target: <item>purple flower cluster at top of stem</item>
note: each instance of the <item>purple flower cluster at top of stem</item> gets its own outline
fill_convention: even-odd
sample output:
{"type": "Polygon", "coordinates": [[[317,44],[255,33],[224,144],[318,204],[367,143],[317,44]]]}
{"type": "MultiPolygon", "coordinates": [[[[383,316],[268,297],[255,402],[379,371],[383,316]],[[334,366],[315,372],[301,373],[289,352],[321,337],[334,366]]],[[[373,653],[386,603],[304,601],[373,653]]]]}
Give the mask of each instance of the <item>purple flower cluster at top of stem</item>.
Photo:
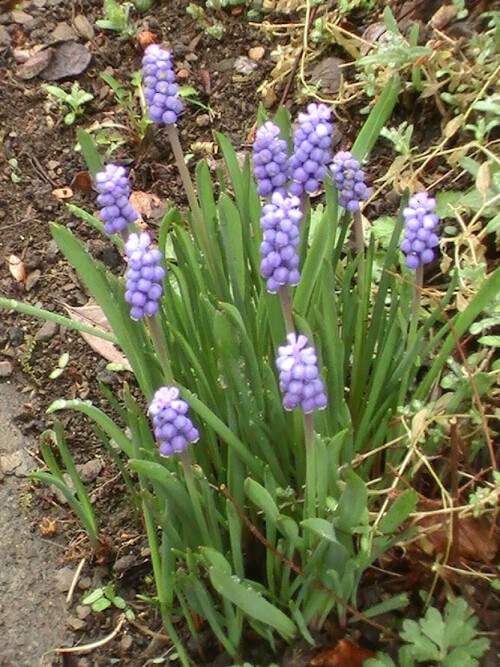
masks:
{"type": "Polygon", "coordinates": [[[146,316],[152,316],[158,310],[158,301],[162,293],[161,281],[165,274],[163,267],[159,265],[162,257],[159,248],[150,248],[151,239],[149,234],[144,232],[140,234],[133,233],[128,238],[125,245],[128,261],[126,277],[125,299],[131,306],[130,315],[132,319],[138,320],[146,316]]]}
{"type": "Polygon", "coordinates": [[[183,108],[183,104],[178,95],[178,86],[171,58],[171,53],[157,44],[151,44],[145,50],[142,65],[144,92],[150,119],[156,124],[162,123],[166,124],[175,123],[183,108]]]}
{"type": "Polygon", "coordinates": [[[279,127],[271,121],[267,121],[257,129],[253,146],[252,162],[254,175],[257,182],[257,191],[260,196],[266,197],[275,192],[285,192],[284,186],[288,179],[288,161],[286,141],[280,137],[279,127]]]}
{"type": "Polygon", "coordinates": [[[327,399],[321,379],[318,377],[317,356],[313,346],[307,346],[308,341],[306,336],[290,332],[287,336],[288,345],[280,346],[278,350],[278,356],[276,362],[279,372],[279,380],[280,388],[283,394],[283,405],[286,410],[291,410],[296,407],[300,407],[306,415],[316,409],[324,409],[327,404],[327,399]]]}
{"type": "Polygon", "coordinates": [[[100,208],[100,217],[104,224],[104,228],[107,234],[112,234],[124,231],[129,223],[133,223],[137,219],[138,215],[129,200],[130,194],[130,186],[125,167],[112,164],[108,164],[103,171],[97,173],[95,178],[96,186],[98,193],[97,201],[100,208]]]}
{"type": "Polygon", "coordinates": [[[300,200],[295,197],[284,197],[280,192],[275,192],[272,196],[271,201],[262,208],[260,223],[263,234],[263,240],[260,247],[261,253],[261,263],[260,267],[262,275],[267,280],[266,285],[269,292],[276,293],[283,285],[295,285],[299,282],[300,274],[298,267],[299,259],[296,249],[299,242],[299,231],[298,224],[302,216],[299,206],[300,200]]]}
{"type": "Polygon", "coordinates": [[[180,390],[174,386],[163,386],[156,391],[149,406],[148,413],[152,419],[154,435],[158,442],[159,450],[163,456],[168,456],[174,453],[184,451],[188,443],[196,443],[199,438],[199,432],[187,415],[189,408],[188,403],[180,398],[180,390]]]}
{"type": "Polygon", "coordinates": [[[419,192],[410,197],[408,205],[403,211],[404,222],[405,226],[404,235],[399,247],[406,256],[405,263],[409,269],[415,269],[424,264],[432,262],[435,256],[435,249],[439,244],[439,239],[436,232],[439,224],[439,218],[435,212],[436,200],[426,192],[419,192]]]}
{"type": "Polygon", "coordinates": [[[294,143],[293,152],[289,161],[289,173],[291,181],[289,188],[289,194],[300,197],[305,193],[311,193],[317,190],[326,173],[327,165],[331,158],[331,141],[332,129],[330,108],[324,104],[310,103],[307,107],[307,111],[298,114],[298,126],[294,132],[294,143]]]}
{"type": "Polygon", "coordinates": [[[359,167],[359,163],[352,155],[349,151],[340,151],[335,156],[330,166],[330,170],[339,196],[339,203],[342,207],[351,212],[359,211],[360,207],[360,202],[368,199],[370,192],[364,181],[364,171],[359,167]]]}

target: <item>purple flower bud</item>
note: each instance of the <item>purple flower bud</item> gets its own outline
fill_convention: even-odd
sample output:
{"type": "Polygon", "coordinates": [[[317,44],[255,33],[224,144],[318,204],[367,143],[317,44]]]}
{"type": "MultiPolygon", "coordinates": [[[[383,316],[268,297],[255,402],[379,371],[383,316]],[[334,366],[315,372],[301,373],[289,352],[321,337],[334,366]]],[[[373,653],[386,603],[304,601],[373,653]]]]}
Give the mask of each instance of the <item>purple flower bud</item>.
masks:
{"type": "Polygon", "coordinates": [[[435,249],[439,244],[439,239],[436,232],[439,224],[439,218],[435,212],[436,200],[426,192],[420,192],[410,197],[408,205],[403,211],[405,226],[404,236],[399,247],[406,257],[405,264],[410,269],[417,269],[420,265],[432,262],[435,256],[435,249]]]}
{"type": "Polygon", "coordinates": [[[307,113],[300,113],[298,117],[298,126],[294,133],[294,149],[289,161],[289,173],[291,181],[289,191],[291,195],[301,197],[304,192],[311,193],[317,190],[326,173],[326,166],[331,158],[331,141],[332,125],[330,121],[331,115],[331,109],[324,104],[310,103],[307,108],[307,113]]]}
{"type": "Polygon", "coordinates": [[[144,92],[150,119],[157,124],[162,123],[166,124],[175,123],[183,108],[182,100],[178,96],[178,87],[171,59],[171,53],[157,44],[151,44],[145,50],[142,65],[144,92]]]}
{"type": "Polygon", "coordinates": [[[360,202],[368,199],[370,192],[369,188],[364,184],[364,171],[360,169],[358,161],[347,151],[340,151],[335,155],[332,163],[330,169],[339,197],[339,204],[347,210],[353,212],[360,210],[360,202]]]}
{"type": "Polygon", "coordinates": [[[130,192],[130,187],[125,167],[112,164],[108,164],[103,171],[97,173],[95,179],[98,193],[97,201],[100,208],[100,217],[104,224],[104,228],[107,234],[111,234],[123,231],[126,227],[128,223],[132,223],[137,219],[138,215],[129,200],[130,192]]]}
{"type": "Polygon", "coordinates": [[[130,313],[132,320],[138,320],[145,316],[151,316],[158,310],[158,301],[162,293],[161,282],[165,274],[163,267],[159,266],[162,256],[159,248],[150,248],[151,239],[149,234],[144,232],[140,234],[132,233],[126,241],[125,248],[128,260],[128,267],[126,275],[125,300],[131,305],[130,313]]]}
{"type": "Polygon", "coordinates": [[[316,409],[324,409],[328,403],[324,390],[323,383],[319,377],[316,352],[312,346],[306,347],[308,341],[306,336],[291,333],[287,335],[288,345],[279,347],[276,363],[279,371],[279,380],[280,388],[283,394],[283,406],[287,411],[300,406],[304,413],[309,413],[316,409]]]}
{"type": "Polygon", "coordinates": [[[173,386],[163,386],[156,391],[147,411],[152,419],[154,434],[159,446],[160,453],[165,456],[185,450],[188,443],[196,443],[200,434],[187,415],[189,407],[187,402],[181,399],[179,389],[173,386]]]}
{"type": "Polygon", "coordinates": [[[284,191],[283,187],[288,179],[288,162],[286,141],[279,136],[280,132],[279,127],[271,121],[267,121],[257,129],[253,146],[253,154],[252,159],[253,173],[257,183],[257,191],[260,196],[265,197],[276,191],[284,191]]]}
{"type": "Polygon", "coordinates": [[[280,192],[276,192],[272,195],[271,202],[263,206],[260,221],[261,228],[263,232],[263,240],[260,246],[261,254],[261,263],[260,267],[263,277],[267,279],[266,286],[269,292],[276,293],[284,285],[296,285],[299,281],[300,275],[298,267],[299,259],[296,248],[299,243],[299,233],[298,224],[302,216],[299,206],[300,202],[296,197],[284,197],[280,192]]]}

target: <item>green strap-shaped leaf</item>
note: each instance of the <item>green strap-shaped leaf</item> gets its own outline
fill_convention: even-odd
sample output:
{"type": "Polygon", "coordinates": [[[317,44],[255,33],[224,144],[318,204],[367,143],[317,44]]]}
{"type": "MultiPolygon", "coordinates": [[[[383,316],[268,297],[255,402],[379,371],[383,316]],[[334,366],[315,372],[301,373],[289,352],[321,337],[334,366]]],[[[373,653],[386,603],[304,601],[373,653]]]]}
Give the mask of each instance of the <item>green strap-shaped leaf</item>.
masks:
{"type": "Polygon", "coordinates": [[[378,138],[381,130],[391,115],[397,100],[400,88],[400,79],[398,75],[394,75],[392,79],[388,82],[383,91],[376,102],[351,149],[353,156],[360,161],[366,158],[370,152],[378,138]]]}
{"type": "Polygon", "coordinates": [[[292,620],[286,616],[283,612],[264,598],[248,583],[244,583],[233,575],[229,575],[226,571],[217,569],[212,566],[209,570],[210,581],[215,590],[223,597],[242,609],[245,614],[274,629],[287,641],[291,641],[296,635],[296,627],[292,620]]]}
{"type": "Polygon", "coordinates": [[[81,147],[82,153],[88,168],[92,176],[95,177],[96,173],[103,170],[103,163],[100,155],[97,149],[96,145],[91,136],[88,132],[81,128],[77,128],[77,138],[81,147]]]}
{"type": "Polygon", "coordinates": [[[270,521],[275,525],[279,519],[280,515],[279,511],[271,495],[267,489],[251,478],[247,478],[244,483],[245,492],[250,500],[260,509],[266,514],[266,520],[270,521]]]}
{"type": "Polygon", "coordinates": [[[47,410],[49,414],[53,412],[65,409],[73,409],[86,414],[97,423],[108,436],[117,443],[125,454],[130,458],[133,456],[132,443],[114,421],[90,402],[77,399],[72,400],[58,399],[51,404],[47,410]]]}
{"type": "Polygon", "coordinates": [[[393,533],[414,510],[418,499],[417,493],[412,489],[407,489],[398,496],[390,506],[387,512],[380,522],[378,528],[383,533],[393,533]]]}

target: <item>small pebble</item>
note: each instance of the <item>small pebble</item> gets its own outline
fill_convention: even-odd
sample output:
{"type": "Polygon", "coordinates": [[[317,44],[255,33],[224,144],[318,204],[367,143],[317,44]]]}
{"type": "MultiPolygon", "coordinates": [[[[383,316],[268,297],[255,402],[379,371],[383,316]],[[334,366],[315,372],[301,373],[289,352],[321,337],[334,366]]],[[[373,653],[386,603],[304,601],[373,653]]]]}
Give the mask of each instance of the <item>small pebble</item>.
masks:
{"type": "Polygon", "coordinates": [[[82,482],[86,484],[93,482],[97,477],[101,471],[103,466],[101,460],[97,459],[93,459],[82,465],[77,465],[77,469],[82,482]]]}
{"type": "Polygon", "coordinates": [[[207,114],[201,114],[196,117],[196,123],[198,127],[208,127],[210,124],[210,116],[207,114]]]}
{"type": "Polygon", "coordinates": [[[5,377],[9,377],[12,373],[13,371],[13,367],[11,362],[4,360],[5,361],[0,361],[0,377],[5,378],[5,377]]]}
{"type": "Polygon", "coordinates": [[[125,555],[118,559],[117,559],[112,568],[115,573],[123,573],[135,564],[136,560],[135,556],[131,555],[125,555]]]}
{"type": "Polygon", "coordinates": [[[248,54],[248,56],[251,60],[256,61],[260,61],[263,57],[265,53],[265,48],[261,46],[257,46],[249,49],[248,54]]]}
{"type": "Polygon", "coordinates": [[[80,630],[84,628],[86,624],[85,621],[73,616],[69,616],[66,620],[66,624],[73,630],[76,631],[80,630]]]}
{"type": "Polygon", "coordinates": [[[75,610],[77,615],[79,619],[84,620],[91,614],[92,610],[90,606],[86,605],[78,605],[75,610]]]}
{"type": "Polygon", "coordinates": [[[57,334],[59,328],[58,324],[52,321],[47,320],[44,323],[36,333],[35,336],[35,340],[41,342],[46,342],[52,338],[57,334]]]}
{"type": "Polygon", "coordinates": [[[2,25],[0,25],[0,46],[9,46],[11,43],[11,37],[6,27],[2,25]]]}
{"type": "Polygon", "coordinates": [[[55,581],[56,589],[60,592],[67,592],[71,586],[74,576],[74,570],[70,567],[63,567],[57,571],[55,576],[56,582],[55,581]]]}

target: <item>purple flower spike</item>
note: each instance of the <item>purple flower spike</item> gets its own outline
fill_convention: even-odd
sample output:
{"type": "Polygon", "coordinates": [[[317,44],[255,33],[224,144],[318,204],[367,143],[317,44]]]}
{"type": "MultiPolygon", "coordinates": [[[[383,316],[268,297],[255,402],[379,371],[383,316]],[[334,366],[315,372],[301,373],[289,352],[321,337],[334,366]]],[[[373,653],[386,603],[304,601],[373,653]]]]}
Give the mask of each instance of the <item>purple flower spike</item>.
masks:
{"type": "Polygon", "coordinates": [[[267,121],[257,129],[253,146],[253,152],[252,163],[254,176],[257,182],[257,192],[262,197],[266,197],[276,191],[284,190],[283,187],[288,179],[288,161],[286,141],[279,136],[280,132],[279,127],[271,121],[267,121]]]}
{"type": "Polygon", "coordinates": [[[131,306],[130,315],[133,320],[138,320],[145,316],[151,316],[158,310],[158,301],[162,293],[161,281],[166,273],[159,263],[162,256],[159,248],[150,248],[151,239],[149,233],[133,233],[128,238],[125,245],[128,262],[126,277],[125,299],[131,306]]]}
{"type": "Polygon", "coordinates": [[[339,204],[348,211],[355,212],[360,210],[360,201],[365,201],[370,196],[370,189],[364,184],[364,172],[359,166],[359,162],[347,151],[340,151],[335,155],[330,168],[339,196],[339,204]]]}
{"type": "Polygon", "coordinates": [[[145,97],[149,110],[149,117],[156,124],[162,123],[166,124],[175,123],[183,108],[182,100],[178,96],[178,87],[171,59],[171,53],[156,44],[151,44],[145,50],[142,65],[143,80],[145,97]]]}
{"type": "Polygon", "coordinates": [[[308,341],[306,336],[291,333],[287,335],[288,345],[279,347],[276,363],[279,371],[279,380],[280,388],[283,394],[283,406],[287,411],[300,406],[304,413],[309,413],[316,409],[324,409],[327,404],[327,400],[321,379],[318,377],[317,356],[313,346],[306,347],[308,341]]]}
{"type": "Polygon", "coordinates": [[[405,227],[403,239],[399,247],[406,256],[405,264],[410,269],[416,269],[421,265],[431,263],[436,255],[434,250],[439,244],[439,239],[436,232],[439,224],[439,218],[435,212],[436,202],[427,192],[419,192],[410,197],[408,205],[403,211],[405,227]]]}
{"type": "Polygon", "coordinates": [[[137,219],[138,215],[129,200],[130,192],[130,187],[125,167],[111,164],[108,164],[103,171],[96,174],[95,178],[98,194],[97,201],[100,208],[100,217],[104,224],[104,228],[107,234],[112,234],[123,231],[126,227],[128,223],[132,223],[137,219]]]}
{"type": "Polygon", "coordinates": [[[262,260],[260,267],[262,275],[267,279],[266,286],[269,292],[276,293],[283,285],[295,285],[299,282],[300,274],[298,269],[299,259],[296,249],[299,242],[299,233],[298,224],[302,216],[299,206],[300,200],[295,197],[283,197],[282,193],[277,192],[272,195],[271,202],[263,207],[260,220],[260,224],[263,231],[263,240],[260,246],[262,260]]]}
{"type": "Polygon", "coordinates": [[[164,456],[168,456],[176,452],[184,451],[188,443],[196,443],[199,438],[199,432],[187,415],[189,407],[187,402],[181,399],[179,389],[173,386],[163,386],[156,391],[147,411],[152,419],[154,434],[159,446],[160,453],[164,456]]]}
{"type": "Polygon", "coordinates": [[[292,182],[289,188],[290,195],[301,197],[304,192],[311,193],[317,190],[326,173],[326,165],[331,161],[331,143],[332,125],[330,121],[331,111],[329,107],[324,104],[310,103],[307,108],[307,113],[300,113],[298,117],[298,126],[294,133],[294,149],[289,161],[289,171],[292,182]]]}

